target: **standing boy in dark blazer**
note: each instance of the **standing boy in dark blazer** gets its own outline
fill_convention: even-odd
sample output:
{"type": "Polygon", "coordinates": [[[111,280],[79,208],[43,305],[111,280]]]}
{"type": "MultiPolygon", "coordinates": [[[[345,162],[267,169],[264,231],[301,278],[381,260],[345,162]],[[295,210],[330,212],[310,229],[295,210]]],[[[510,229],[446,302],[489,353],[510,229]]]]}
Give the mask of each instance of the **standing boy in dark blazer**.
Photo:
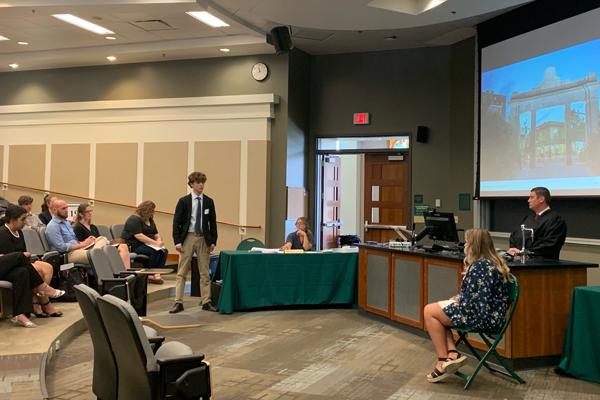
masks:
{"type": "Polygon", "coordinates": [[[188,177],[188,184],[191,188],[192,192],[178,200],[173,220],[173,238],[176,250],[180,253],[176,284],[175,303],[169,312],[176,313],[184,310],[183,303],[183,297],[185,284],[193,253],[197,255],[200,278],[200,288],[202,297],[201,306],[203,310],[218,311],[211,303],[209,268],[210,253],[215,249],[217,241],[217,229],[216,214],[213,200],[203,193],[205,183],[207,178],[203,172],[192,172],[188,177]]]}

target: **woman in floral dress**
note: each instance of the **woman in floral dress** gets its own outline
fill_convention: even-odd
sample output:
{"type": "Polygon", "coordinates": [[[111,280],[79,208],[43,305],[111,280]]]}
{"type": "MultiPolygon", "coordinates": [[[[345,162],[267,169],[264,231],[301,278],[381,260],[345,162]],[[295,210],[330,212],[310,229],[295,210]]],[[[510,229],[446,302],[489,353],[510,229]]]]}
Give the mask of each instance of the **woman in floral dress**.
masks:
{"type": "Polygon", "coordinates": [[[460,294],[448,300],[428,304],[424,310],[425,325],[431,338],[438,358],[438,362],[431,373],[426,376],[429,382],[437,382],[452,374],[461,367],[467,359],[456,350],[450,327],[466,326],[491,333],[499,332],[505,321],[505,315],[509,305],[508,287],[509,269],[504,260],[496,254],[492,239],[488,231],[483,229],[470,229],[465,234],[465,269],[460,294]]]}

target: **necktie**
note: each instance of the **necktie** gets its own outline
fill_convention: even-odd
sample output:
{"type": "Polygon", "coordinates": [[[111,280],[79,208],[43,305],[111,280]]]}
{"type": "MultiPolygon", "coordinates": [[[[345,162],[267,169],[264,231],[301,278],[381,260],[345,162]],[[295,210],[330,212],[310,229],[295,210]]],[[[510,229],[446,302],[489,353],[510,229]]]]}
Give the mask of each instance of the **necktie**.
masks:
{"type": "Polygon", "coordinates": [[[197,197],[198,202],[197,209],[195,224],[195,225],[194,229],[195,233],[200,234],[202,233],[202,202],[201,197],[197,197]]]}
{"type": "Polygon", "coordinates": [[[540,215],[538,214],[536,214],[534,218],[537,222],[540,218],[540,215]]]}

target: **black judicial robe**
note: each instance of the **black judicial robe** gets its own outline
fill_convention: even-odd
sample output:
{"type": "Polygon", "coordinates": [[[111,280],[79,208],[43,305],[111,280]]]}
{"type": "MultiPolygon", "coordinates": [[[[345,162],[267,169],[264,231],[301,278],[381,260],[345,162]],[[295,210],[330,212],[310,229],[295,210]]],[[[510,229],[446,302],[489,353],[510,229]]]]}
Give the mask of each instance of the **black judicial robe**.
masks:
{"type": "MultiPolygon", "coordinates": [[[[533,228],[534,232],[534,237],[533,244],[529,232],[525,233],[526,240],[525,245],[526,250],[530,250],[536,255],[549,259],[559,259],[560,251],[565,241],[567,233],[567,227],[565,222],[559,214],[551,209],[542,214],[537,221],[533,212],[529,214],[520,222],[528,228],[533,228]]],[[[510,235],[510,248],[522,248],[522,234],[520,226],[510,235]]]]}

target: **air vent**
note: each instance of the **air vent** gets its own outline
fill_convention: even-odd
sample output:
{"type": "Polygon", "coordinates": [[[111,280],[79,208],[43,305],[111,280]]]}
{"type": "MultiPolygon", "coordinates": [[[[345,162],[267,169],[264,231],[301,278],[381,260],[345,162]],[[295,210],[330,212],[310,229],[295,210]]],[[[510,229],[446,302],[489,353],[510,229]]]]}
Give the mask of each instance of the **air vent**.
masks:
{"type": "Polygon", "coordinates": [[[174,30],[174,28],[164,21],[159,19],[152,19],[148,20],[142,20],[130,22],[133,25],[148,32],[155,31],[174,30]]]}

